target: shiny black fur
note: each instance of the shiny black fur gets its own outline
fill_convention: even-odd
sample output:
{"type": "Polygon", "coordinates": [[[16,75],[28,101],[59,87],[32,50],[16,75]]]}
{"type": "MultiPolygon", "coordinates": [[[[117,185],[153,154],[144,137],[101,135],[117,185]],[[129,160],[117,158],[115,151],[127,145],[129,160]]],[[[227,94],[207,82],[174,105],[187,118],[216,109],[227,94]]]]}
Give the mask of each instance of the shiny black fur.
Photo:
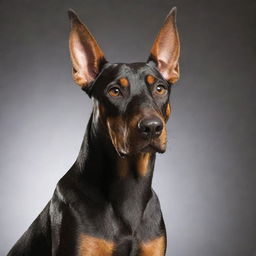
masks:
{"type": "MultiPolygon", "coordinates": [[[[165,234],[165,227],[158,199],[151,186],[155,157],[154,153],[148,174],[144,177],[139,176],[135,167],[130,169],[129,177],[120,178],[116,169],[116,161],[120,157],[113,146],[105,126],[98,122],[94,123],[93,113],[88,124],[78,158],[70,169],[58,183],[52,198],[42,212],[18,241],[9,253],[8,256],[25,255],[44,255],[78,255],[79,242],[78,235],[83,233],[93,237],[97,237],[115,242],[116,248],[113,255],[132,256],[139,255],[139,244],[143,241],[150,240],[165,234]]],[[[105,64],[96,80],[87,91],[91,97],[100,101],[107,109],[108,113],[134,115],[138,108],[152,106],[163,115],[169,99],[170,86],[162,77],[152,61],[147,63],[119,64],[105,64]],[[106,85],[120,77],[128,77],[131,82],[129,95],[123,100],[119,102],[111,102],[106,95],[106,85]],[[145,78],[147,74],[151,74],[168,87],[168,95],[163,99],[154,99],[145,83],[145,78]]],[[[126,156],[132,161],[137,155],[126,156]]]]}

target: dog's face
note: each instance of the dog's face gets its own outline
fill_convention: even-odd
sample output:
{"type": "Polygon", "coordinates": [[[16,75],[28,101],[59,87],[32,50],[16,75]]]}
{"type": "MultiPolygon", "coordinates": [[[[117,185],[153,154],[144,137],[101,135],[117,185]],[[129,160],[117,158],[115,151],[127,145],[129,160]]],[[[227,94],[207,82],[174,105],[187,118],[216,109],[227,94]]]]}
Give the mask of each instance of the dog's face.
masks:
{"type": "Polygon", "coordinates": [[[146,63],[135,63],[131,64],[107,64],[100,75],[96,80],[91,89],[91,94],[95,102],[94,113],[107,128],[110,136],[115,147],[119,154],[124,155],[131,153],[135,153],[139,151],[153,151],[164,152],[166,145],[166,124],[170,111],[169,98],[170,88],[170,84],[166,82],[154,66],[146,63]]]}
{"type": "Polygon", "coordinates": [[[176,9],[173,9],[169,14],[156,39],[151,50],[150,56],[147,63],[115,64],[111,64],[106,61],[103,53],[88,30],[73,11],[69,12],[72,25],[70,36],[70,50],[73,67],[73,77],[76,83],[80,85],[92,98],[94,102],[93,117],[94,124],[99,123],[105,127],[117,152],[122,156],[142,152],[158,152],[163,153],[166,148],[166,123],[170,114],[170,109],[169,97],[171,89],[171,85],[179,79],[179,69],[178,62],[180,49],[178,34],[175,23],[175,17],[176,9]]]}

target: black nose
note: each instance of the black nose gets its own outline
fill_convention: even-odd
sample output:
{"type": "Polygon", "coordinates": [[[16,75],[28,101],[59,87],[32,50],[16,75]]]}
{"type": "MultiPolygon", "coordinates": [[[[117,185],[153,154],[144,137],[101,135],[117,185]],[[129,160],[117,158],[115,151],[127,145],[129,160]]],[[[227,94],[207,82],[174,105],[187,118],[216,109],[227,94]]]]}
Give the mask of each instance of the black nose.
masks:
{"type": "Polygon", "coordinates": [[[144,138],[154,138],[159,137],[163,129],[163,124],[161,120],[157,117],[151,117],[149,118],[144,118],[140,120],[138,124],[138,128],[141,134],[144,138]]]}

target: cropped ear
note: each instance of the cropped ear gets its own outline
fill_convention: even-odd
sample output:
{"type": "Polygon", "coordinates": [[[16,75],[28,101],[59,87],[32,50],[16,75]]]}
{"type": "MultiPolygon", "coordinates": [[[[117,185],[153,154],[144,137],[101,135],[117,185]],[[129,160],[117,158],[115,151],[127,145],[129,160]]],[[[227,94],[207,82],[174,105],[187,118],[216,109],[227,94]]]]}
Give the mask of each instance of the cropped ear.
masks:
{"type": "Polygon", "coordinates": [[[72,10],[69,10],[68,13],[71,23],[71,29],[69,39],[69,46],[71,59],[73,67],[72,72],[74,81],[82,87],[86,87],[89,83],[93,81],[99,73],[102,65],[106,63],[103,52],[102,51],[93,37],[87,28],[80,20],[76,13],[72,10]]]}
{"type": "Polygon", "coordinates": [[[178,32],[176,26],[176,6],[168,14],[164,23],[160,30],[159,34],[157,36],[151,49],[150,56],[148,61],[154,61],[156,64],[158,69],[164,78],[171,83],[175,83],[179,78],[179,63],[178,63],[180,52],[180,44],[178,32]]]}

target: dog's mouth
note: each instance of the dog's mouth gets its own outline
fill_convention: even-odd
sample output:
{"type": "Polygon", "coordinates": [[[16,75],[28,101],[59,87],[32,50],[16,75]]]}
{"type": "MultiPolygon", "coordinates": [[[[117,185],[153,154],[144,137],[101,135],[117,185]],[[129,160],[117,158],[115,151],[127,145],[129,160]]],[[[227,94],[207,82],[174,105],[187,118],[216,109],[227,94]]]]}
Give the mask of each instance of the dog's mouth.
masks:
{"type": "Polygon", "coordinates": [[[140,153],[164,153],[166,149],[166,143],[161,144],[157,141],[153,140],[150,140],[146,143],[141,144],[143,145],[134,145],[132,148],[132,144],[129,150],[127,147],[126,149],[120,148],[115,147],[117,152],[119,156],[123,158],[128,156],[130,155],[134,155],[140,153]]]}
{"type": "Polygon", "coordinates": [[[109,121],[108,125],[108,129],[111,140],[114,147],[119,156],[123,158],[124,157],[141,153],[164,153],[166,149],[166,129],[165,126],[160,136],[156,137],[152,137],[146,138],[144,137],[134,129],[129,130],[125,125],[112,125],[109,121]]]}
{"type": "Polygon", "coordinates": [[[139,150],[140,152],[147,153],[145,152],[154,153],[164,153],[166,149],[165,145],[161,144],[160,143],[155,141],[156,140],[150,140],[148,144],[139,150]]]}

